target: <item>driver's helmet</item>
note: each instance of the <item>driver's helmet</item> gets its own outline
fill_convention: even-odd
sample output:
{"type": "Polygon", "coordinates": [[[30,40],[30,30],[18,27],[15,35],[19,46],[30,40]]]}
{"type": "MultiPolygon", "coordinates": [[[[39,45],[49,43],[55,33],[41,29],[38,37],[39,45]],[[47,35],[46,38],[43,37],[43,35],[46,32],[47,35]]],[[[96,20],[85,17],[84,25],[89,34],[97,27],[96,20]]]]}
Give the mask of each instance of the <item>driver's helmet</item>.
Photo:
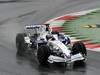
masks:
{"type": "Polygon", "coordinates": [[[60,34],[58,38],[59,40],[65,44],[66,43],[66,39],[65,36],[60,34]]]}
{"type": "Polygon", "coordinates": [[[61,39],[65,39],[65,36],[64,35],[60,35],[61,39]]]}
{"type": "Polygon", "coordinates": [[[63,39],[64,41],[65,37],[65,36],[60,34],[58,38],[61,39],[63,39]]]}

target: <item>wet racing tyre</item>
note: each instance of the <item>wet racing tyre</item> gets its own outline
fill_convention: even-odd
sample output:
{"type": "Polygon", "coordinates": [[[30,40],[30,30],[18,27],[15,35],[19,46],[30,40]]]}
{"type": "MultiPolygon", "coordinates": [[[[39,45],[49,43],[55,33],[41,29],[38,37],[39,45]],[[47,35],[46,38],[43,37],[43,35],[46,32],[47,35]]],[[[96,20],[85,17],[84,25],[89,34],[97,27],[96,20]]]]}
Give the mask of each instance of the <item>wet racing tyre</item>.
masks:
{"type": "Polygon", "coordinates": [[[73,55],[79,53],[80,53],[84,56],[87,56],[87,53],[85,45],[81,42],[78,42],[74,44],[72,48],[72,53],[73,55]]]}
{"type": "Polygon", "coordinates": [[[26,44],[24,38],[26,35],[25,33],[19,33],[18,35],[17,33],[16,40],[16,44],[17,52],[18,54],[22,54],[25,53],[25,52],[28,48],[27,42],[26,44]]]}
{"type": "Polygon", "coordinates": [[[49,55],[50,57],[50,52],[51,54],[50,49],[47,45],[43,45],[40,47],[39,48],[37,52],[37,58],[41,66],[42,65],[47,65],[48,64],[48,60],[47,62],[49,55]]]}

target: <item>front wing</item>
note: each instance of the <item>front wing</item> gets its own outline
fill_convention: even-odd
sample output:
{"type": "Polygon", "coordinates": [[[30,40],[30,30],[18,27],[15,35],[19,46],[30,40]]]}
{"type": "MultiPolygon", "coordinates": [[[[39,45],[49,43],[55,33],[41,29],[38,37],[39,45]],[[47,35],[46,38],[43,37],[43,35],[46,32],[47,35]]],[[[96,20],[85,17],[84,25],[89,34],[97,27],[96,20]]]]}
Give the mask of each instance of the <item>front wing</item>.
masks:
{"type": "Polygon", "coordinates": [[[49,63],[60,62],[70,63],[76,61],[85,60],[85,56],[84,58],[81,53],[77,53],[79,54],[72,55],[71,58],[67,59],[69,58],[64,58],[56,56],[51,55],[48,57],[48,61],[49,63]]]}

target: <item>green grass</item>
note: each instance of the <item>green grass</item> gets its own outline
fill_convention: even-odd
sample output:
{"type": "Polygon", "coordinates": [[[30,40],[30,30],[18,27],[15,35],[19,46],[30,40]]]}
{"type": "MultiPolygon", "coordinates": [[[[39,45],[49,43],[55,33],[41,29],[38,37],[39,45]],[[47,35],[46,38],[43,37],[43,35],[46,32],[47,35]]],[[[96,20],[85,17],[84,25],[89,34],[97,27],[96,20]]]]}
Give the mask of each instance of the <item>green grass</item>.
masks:
{"type": "Polygon", "coordinates": [[[98,10],[87,14],[74,19],[73,19],[69,21],[67,21],[63,24],[62,29],[65,33],[66,34],[70,34],[68,35],[74,36],[74,34],[76,38],[88,41],[89,42],[100,44],[100,28],[83,28],[82,25],[87,25],[100,24],[100,10],[98,10]],[[80,37],[81,35],[81,39],[80,37]]]}

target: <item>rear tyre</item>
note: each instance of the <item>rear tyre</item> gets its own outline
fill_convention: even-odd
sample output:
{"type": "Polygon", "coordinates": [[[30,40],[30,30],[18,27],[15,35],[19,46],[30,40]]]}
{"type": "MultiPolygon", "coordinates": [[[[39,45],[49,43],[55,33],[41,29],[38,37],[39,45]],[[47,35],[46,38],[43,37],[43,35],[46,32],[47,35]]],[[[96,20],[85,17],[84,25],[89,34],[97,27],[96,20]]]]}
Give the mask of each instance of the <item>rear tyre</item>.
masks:
{"type": "Polygon", "coordinates": [[[29,44],[25,43],[24,37],[27,35],[24,33],[21,33],[17,34],[16,38],[16,42],[17,52],[18,54],[22,54],[26,52],[27,49],[28,51],[28,45],[29,44]]]}
{"type": "Polygon", "coordinates": [[[40,64],[43,65],[47,65],[48,64],[48,60],[47,62],[49,55],[50,57],[50,52],[51,54],[50,49],[47,45],[43,45],[38,49],[37,54],[37,58],[40,64]]]}
{"type": "Polygon", "coordinates": [[[85,45],[81,42],[78,42],[74,44],[72,48],[72,54],[74,55],[78,53],[81,53],[84,57],[87,56],[87,53],[85,45]]]}

